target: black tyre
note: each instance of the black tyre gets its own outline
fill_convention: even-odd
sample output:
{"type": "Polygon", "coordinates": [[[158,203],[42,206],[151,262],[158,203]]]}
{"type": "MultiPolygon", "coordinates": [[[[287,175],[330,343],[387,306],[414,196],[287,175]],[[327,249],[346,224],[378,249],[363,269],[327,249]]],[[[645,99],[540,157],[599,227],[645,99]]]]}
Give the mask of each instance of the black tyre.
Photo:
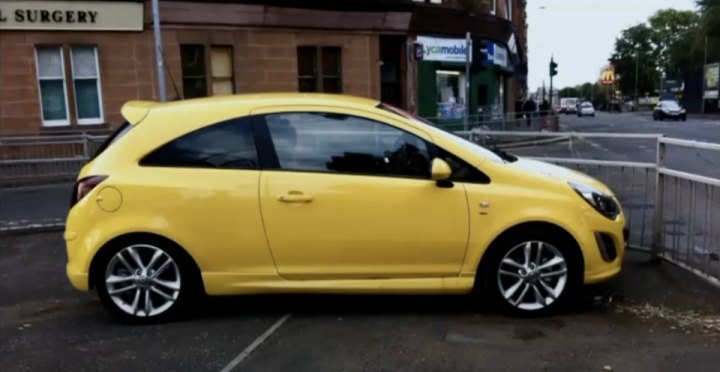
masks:
{"type": "Polygon", "coordinates": [[[186,314],[192,303],[201,295],[201,281],[199,273],[189,256],[177,246],[160,240],[150,239],[146,241],[121,242],[103,251],[94,265],[93,274],[93,282],[102,303],[111,313],[122,321],[130,323],[158,323],[176,319],[186,314]]]}
{"type": "Polygon", "coordinates": [[[505,313],[522,316],[545,315],[553,312],[564,305],[575,294],[582,283],[583,273],[583,262],[581,254],[574,241],[551,231],[535,230],[526,230],[507,237],[493,244],[481,268],[482,282],[485,292],[499,309],[505,313]]]}

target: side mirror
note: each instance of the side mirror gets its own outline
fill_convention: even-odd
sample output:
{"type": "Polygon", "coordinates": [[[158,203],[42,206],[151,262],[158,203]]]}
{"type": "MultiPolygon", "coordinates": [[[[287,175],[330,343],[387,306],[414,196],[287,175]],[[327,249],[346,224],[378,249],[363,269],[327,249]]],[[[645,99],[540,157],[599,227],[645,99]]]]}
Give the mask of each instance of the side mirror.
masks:
{"type": "Polygon", "coordinates": [[[447,162],[439,158],[435,158],[432,162],[431,169],[431,179],[435,181],[441,181],[446,180],[450,178],[452,172],[451,168],[447,162]]]}

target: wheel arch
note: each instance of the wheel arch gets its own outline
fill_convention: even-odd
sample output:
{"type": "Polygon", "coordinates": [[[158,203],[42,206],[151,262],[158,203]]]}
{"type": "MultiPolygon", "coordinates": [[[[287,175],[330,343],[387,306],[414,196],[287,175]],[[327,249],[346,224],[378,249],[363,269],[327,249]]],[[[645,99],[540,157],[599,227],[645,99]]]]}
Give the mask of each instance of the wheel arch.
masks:
{"type": "Polygon", "coordinates": [[[506,229],[492,240],[485,251],[482,255],[478,263],[476,271],[474,289],[482,289],[483,285],[481,281],[486,266],[490,260],[491,255],[498,249],[502,249],[502,243],[508,239],[522,231],[541,231],[547,233],[556,234],[562,239],[567,241],[572,247],[573,251],[577,253],[576,259],[580,260],[579,265],[584,269],[584,256],[579,242],[568,230],[557,224],[545,221],[527,221],[512,226],[506,229]]]}
{"type": "Polygon", "coordinates": [[[159,234],[146,232],[133,232],[123,234],[115,237],[104,244],[93,256],[91,260],[88,272],[88,288],[93,289],[97,276],[102,274],[101,268],[99,264],[112,250],[119,246],[129,244],[142,242],[144,243],[153,242],[174,251],[173,253],[179,254],[188,266],[196,280],[198,287],[204,291],[204,285],[200,269],[196,261],[188,252],[188,251],[175,241],[159,234]]]}

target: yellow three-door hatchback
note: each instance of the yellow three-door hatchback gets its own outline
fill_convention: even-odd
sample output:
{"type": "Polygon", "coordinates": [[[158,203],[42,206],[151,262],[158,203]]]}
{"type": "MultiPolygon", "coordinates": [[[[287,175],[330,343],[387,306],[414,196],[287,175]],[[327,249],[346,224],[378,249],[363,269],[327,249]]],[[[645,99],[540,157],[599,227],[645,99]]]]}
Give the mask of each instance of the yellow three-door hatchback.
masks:
{"type": "Polygon", "coordinates": [[[108,140],[79,174],[65,231],[68,257],[67,276],[77,290],[95,289],[106,308],[126,320],[155,321],[178,315],[200,295],[229,295],[259,293],[418,293],[441,294],[482,292],[506,310],[518,313],[545,313],[563,303],[581,284],[602,281],[619,273],[624,252],[624,216],[615,196],[606,186],[591,177],[561,167],[491,151],[428,124],[400,110],[366,99],[332,95],[298,94],[262,94],[191,100],[169,103],[129,102],[121,109],[126,122],[108,140]]]}

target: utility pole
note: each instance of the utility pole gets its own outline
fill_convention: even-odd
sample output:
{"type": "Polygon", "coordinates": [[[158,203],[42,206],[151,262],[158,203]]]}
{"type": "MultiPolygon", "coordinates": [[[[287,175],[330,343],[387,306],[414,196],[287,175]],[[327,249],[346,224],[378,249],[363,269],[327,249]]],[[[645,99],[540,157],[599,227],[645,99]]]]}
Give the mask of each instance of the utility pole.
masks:
{"type": "MultiPolygon", "coordinates": [[[[708,35],[706,31],[704,47],[704,62],[702,67],[703,69],[703,84],[702,86],[704,87],[706,79],[706,74],[707,56],[708,35]]],[[[705,99],[704,95],[705,93],[703,88],[703,91],[701,95],[701,114],[705,114],[705,99]]]]}
{"type": "Polygon", "coordinates": [[[466,32],[466,40],[465,73],[465,107],[464,130],[466,133],[469,129],[470,103],[470,73],[471,55],[472,45],[471,36],[470,32],[466,32]]]}
{"type": "Polygon", "coordinates": [[[152,10],[154,34],[155,50],[157,70],[157,77],[159,97],[160,101],[166,101],[167,99],[164,70],[163,69],[164,65],[162,40],[159,15],[159,0],[152,0],[152,10]]]}
{"type": "Polygon", "coordinates": [[[635,84],[635,93],[634,91],[635,99],[635,109],[637,110],[638,105],[639,101],[638,93],[639,65],[639,53],[636,47],[636,55],[635,84]]]}

